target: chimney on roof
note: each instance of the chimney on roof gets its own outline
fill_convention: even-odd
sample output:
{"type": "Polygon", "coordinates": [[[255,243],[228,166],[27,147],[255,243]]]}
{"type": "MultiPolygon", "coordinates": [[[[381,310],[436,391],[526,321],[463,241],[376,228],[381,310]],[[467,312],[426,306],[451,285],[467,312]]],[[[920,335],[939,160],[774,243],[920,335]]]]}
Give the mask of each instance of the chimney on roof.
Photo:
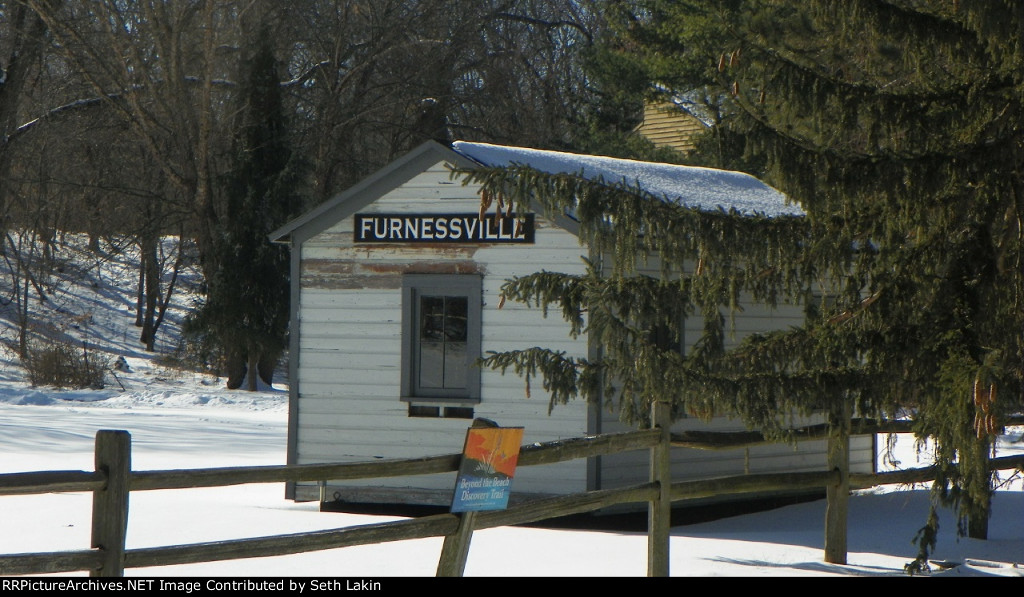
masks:
{"type": "Polygon", "coordinates": [[[412,133],[421,141],[431,139],[447,146],[451,145],[452,139],[448,124],[445,106],[435,98],[429,97],[419,100],[416,107],[417,111],[416,118],[413,124],[412,133]]]}

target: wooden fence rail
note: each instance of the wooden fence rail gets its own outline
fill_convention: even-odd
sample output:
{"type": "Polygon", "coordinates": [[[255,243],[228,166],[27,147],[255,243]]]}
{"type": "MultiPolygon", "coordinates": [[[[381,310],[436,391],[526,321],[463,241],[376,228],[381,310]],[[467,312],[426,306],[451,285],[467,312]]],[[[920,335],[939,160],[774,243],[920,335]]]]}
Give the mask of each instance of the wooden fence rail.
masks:
{"type": "MultiPolygon", "coordinates": [[[[0,555],[0,575],[14,575],[87,571],[94,576],[122,576],[125,568],[151,567],[282,555],[428,537],[454,537],[466,528],[465,514],[441,514],[406,520],[293,534],[136,549],[124,549],[130,491],[228,486],[243,484],[374,478],[450,472],[458,470],[461,454],[422,458],[359,463],[206,468],[189,470],[131,471],[130,435],[124,431],[98,431],[96,438],[96,466],[94,471],[55,471],[0,474],[0,496],[61,492],[93,491],[92,546],[86,550],[0,555]]],[[[720,437],[700,443],[696,437],[669,436],[663,413],[653,429],[523,446],[518,466],[533,466],[645,448],[651,451],[651,481],[642,485],[532,500],[505,510],[474,513],[469,530],[530,523],[627,504],[648,503],[648,575],[668,575],[668,528],[671,502],[682,500],[774,490],[813,489],[837,485],[842,471],[747,475],[673,483],[666,477],[667,445],[724,449],[720,437]]],[[[878,484],[923,482],[935,478],[932,467],[885,473],[848,475],[852,487],[867,487],[878,484]]],[[[448,556],[448,539],[439,561],[438,574],[461,574],[469,538],[451,549],[460,555],[448,556]]],[[[1024,468],[1024,456],[992,458],[991,469],[1024,468]]],[[[752,433],[730,438],[736,447],[764,441],[752,433]]],[[[812,430],[800,439],[819,438],[812,430]]]]}

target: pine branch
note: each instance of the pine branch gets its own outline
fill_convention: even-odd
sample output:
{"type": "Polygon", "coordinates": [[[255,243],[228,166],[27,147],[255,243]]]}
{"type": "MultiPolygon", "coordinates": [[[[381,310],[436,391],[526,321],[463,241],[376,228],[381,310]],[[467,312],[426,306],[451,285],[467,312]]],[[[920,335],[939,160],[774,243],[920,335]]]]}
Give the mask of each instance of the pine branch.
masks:
{"type": "Polygon", "coordinates": [[[531,398],[531,380],[541,377],[543,389],[550,394],[548,413],[558,404],[565,404],[577,397],[593,401],[598,395],[597,388],[594,384],[594,366],[585,359],[568,357],[564,351],[555,351],[538,347],[528,349],[505,352],[488,352],[488,356],[479,360],[478,365],[505,374],[509,368],[516,374],[524,378],[526,398],[531,398]]]}

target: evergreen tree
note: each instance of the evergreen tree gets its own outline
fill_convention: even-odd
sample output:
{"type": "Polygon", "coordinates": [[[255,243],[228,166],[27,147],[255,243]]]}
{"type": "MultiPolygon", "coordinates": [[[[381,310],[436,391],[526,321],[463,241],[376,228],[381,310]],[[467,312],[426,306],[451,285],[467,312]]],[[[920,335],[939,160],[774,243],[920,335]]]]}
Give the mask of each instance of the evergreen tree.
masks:
{"type": "Polygon", "coordinates": [[[287,142],[277,68],[268,35],[260,35],[257,49],[246,67],[248,73],[240,88],[239,122],[234,143],[235,167],[226,180],[226,208],[221,230],[211,256],[206,300],[192,321],[191,329],[201,334],[211,333],[214,344],[222,348],[228,373],[228,387],[239,388],[248,377],[248,389],[257,389],[257,375],[266,383],[271,383],[275,366],[286,345],[289,297],[288,257],[286,248],[271,244],[267,237],[274,226],[294,216],[297,210],[296,176],[287,142]]]}
{"type": "Polygon", "coordinates": [[[581,222],[581,237],[600,254],[614,256],[611,268],[596,262],[584,277],[543,272],[507,282],[505,296],[531,304],[560,306],[575,335],[585,330],[602,348],[598,360],[573,359],[542,349],[494,354],[485,361],[490,367],[542,378],[554,404],[577,396],[593,399],[615,380],[614,395],[625,419],[642,421],[653,401],[670,401],[675,412],[728,412],[775,437],[784,438],[790,413],[824,412],[834,428],[849,427],[851,414],[882,419],[910,414],[919,437],[933,440],[939,476],[933,486],[934,504],[917,540],[921,552],[908,571],[924,570],[938,530],[935,505],[950,502],[959,506],[958,531],[984,538],[993,479],[986,462],[1005,416],[1021,408],[1024,379],[1024,177],[1024,2],[921,2],[912,0],[686,1],[608,2],[621,29],[614,43],[659,88],[678,95],[701,88],[724,117],[719,125],[732,143],[741,142],[744,154],[718,156],[767,180],[805,208],[806,218],[769,218],[697,212],[655,200],[624,184],[602,184],[518,168],[474,170],[463,174],[523,209],[534,199],[556,214],[571,207],[581,222]],[[729,314],[742,295],[769,306],[783,300],[807,305],[808,323],[799,329],[752,336],[730,351],[723,348],[729,314]],[[651,342],[655,329],[679,329],[679,318],[697,312],[705,319],[705,335],[685,357],[651,342]],[[661,256],[663,273],[659,279],[637,275],[634,265],[651,251],[661,256]]]}

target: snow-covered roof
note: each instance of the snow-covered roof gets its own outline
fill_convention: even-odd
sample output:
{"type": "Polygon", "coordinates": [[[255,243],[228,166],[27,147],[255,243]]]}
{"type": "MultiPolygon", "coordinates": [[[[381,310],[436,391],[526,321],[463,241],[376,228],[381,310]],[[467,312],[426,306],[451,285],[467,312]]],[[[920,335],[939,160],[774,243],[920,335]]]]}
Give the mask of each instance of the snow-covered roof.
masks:
{"type": "Polygon", "coordinates": [[[800,206],[790,202],[784,194],[750,175],[740,172],[561,152],[460,141],[455,141],[452,146],[455,151],[485,166],[502,167],[515,165],[528,167],[551,174],[580,174],[590,180],[601,180],[610,184],[622,183],[640,188],[655,195],[685,206],[710,211],[720,209],[735,209],[741,213],[751,215],[758,213],[772,217],[787,215],[801,215],[805,213],[800,206]]]}

